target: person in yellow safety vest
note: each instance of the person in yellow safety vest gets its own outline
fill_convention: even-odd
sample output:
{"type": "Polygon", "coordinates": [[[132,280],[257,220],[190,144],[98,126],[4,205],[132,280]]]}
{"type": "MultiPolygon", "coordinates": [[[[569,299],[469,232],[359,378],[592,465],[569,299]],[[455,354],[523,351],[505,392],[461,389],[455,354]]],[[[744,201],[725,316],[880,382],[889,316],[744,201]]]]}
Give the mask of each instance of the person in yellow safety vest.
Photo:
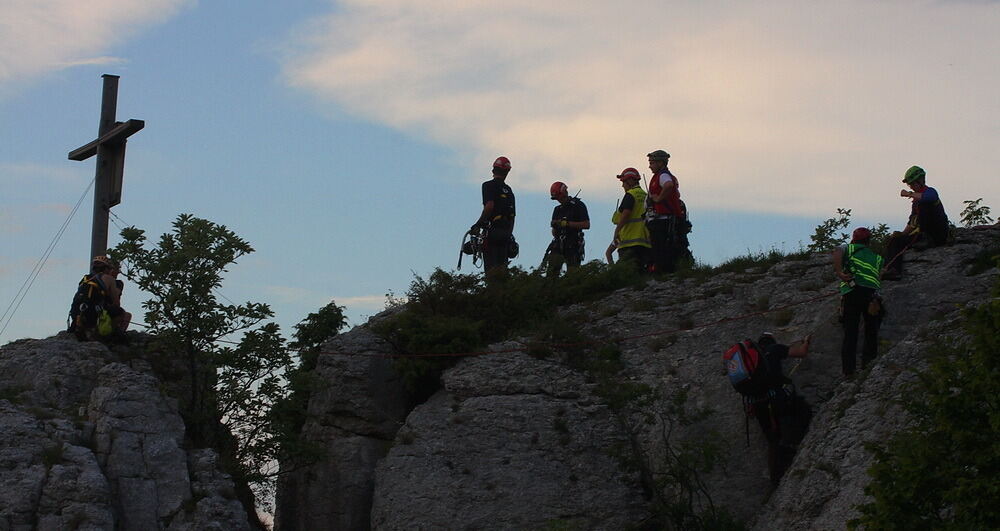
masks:
{"type": "Polygon", "coordinates": [[[841,352],[843,374],[848,377],[855,373],[859,320],[863,319],[865,328],[862,355],[862,368],[874,359],[877,353],[878,341],[878,332],[882,316],[881,299],[878,294],[883,258],[869,248],[871,233],[866,227],[860,227],[853,232],[850,244],[836,248],[833,254],[833,263],[836,275],[841,280],[840,289],[842,297],[842,320],[844,335],[841,352]]]}
{"type": "Polygon", "coordinates": [[[616,177],[621,181],[625,194],[618,208],[612,216],[612,223],[616,224],[612,246],[618,250],[619,260],[631,260],[640,271],[646,271],[651,247],[649,232],[644,221],[646,194],[639,185],[640,174],[636,169],[629,167],[616,177]]]}

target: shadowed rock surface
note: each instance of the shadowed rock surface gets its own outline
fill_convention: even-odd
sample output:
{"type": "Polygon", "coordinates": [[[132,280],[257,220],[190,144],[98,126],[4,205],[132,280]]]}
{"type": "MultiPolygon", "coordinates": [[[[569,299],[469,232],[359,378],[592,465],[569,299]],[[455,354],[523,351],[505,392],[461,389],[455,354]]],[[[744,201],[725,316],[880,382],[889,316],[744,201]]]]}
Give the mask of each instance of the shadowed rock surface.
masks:
{"type": "MultiPolygon", "coordinates": [[[[692,405],[711,409],[714,414],[677,434],[682,439],[714,438],[726,447],[715,471],[705,476],[707,492],[718,505],[729,492],[740,491],[742,503],[725,505],[757,529],[843,529],[861,501],[871,459],[863,443],[887,438],[907,422],[895,400],[938,336],[961,331],[954,325],[962,308],[986,301],[997,270],[968,275],[971,261],[985,248],[997,245],[1000,229],[958,230],[953,245],[908,254],[905,280],[882,285],[890,313],[881,330],[880,357],[851,381],[841,377],[837,285],[827,253],[702,279],[676,278],[650,283],[642,290],[621,290],[596,303],[567,307],[561,311],[592,338],[631,337],[619,343],[625,368],[621,377],[667,390],[685,389],[692,405]],[[779,488],[773,490],[766,473],[765,442],[754,421],[750,426],[750,446],[746,447],[741,400],[721,373],[720,353],[735,341],[771,330],[782,343],[813,334],[812,353],[803,361],[785,364],[816,416],[779,488]]],[[[611,456],[624,436],[584,375],[556,362],[511,352],[463,359],[443,375],[444,389],[407,412],[402,397],[388,360],[369,357],[392,352],[363,325],[326,346],[316,371],[328,388],[312,397],[305,433],[328,448],[331,459],[289,475],[294,489],[279,488],[279,498],[288,501],[277,520],[278,530],[364,529],[536,529],[562,525],[575,529],[617,529],[645,521],[648,506],[634,474],[623,472],[611,456]]],[[[661,448],[655,423],[638,437],[649,454],[661,448]]]]}
{"type": "Polygon", "coordinates": [[[384,456],[410,407],[392,367],[392,361],[379,356],[389,351],[389,345],[362,326],[338,337],[324,345],[323,351],[351,353],[350,356],[320,355],[316,369],[321,387],[312,393],[304,433],[310,440],[320,442],[327,451],[326,459],[304,469],[289,471],[279,478],[275,507],[276,529],[295,530],[328,529],[366,529],[369,525],[376,463],[384,456]]]}
{"type": "Polygon", "coordinates": [[[159,380],[150,362],[166,366],[171,363],[164,353],[146,351],[148,344],[138,335],[134,346],[109,349],[100,343],[80,343],[70,335],[63,334],[44,340],[20,340],[0,348],[0,530],[141,530],[250,529],[244,509],[236,499],[232,480],[217,468],[213,450],[184,448],[184,426],[175,401],[161,391],[174,385],[159,380]]]}

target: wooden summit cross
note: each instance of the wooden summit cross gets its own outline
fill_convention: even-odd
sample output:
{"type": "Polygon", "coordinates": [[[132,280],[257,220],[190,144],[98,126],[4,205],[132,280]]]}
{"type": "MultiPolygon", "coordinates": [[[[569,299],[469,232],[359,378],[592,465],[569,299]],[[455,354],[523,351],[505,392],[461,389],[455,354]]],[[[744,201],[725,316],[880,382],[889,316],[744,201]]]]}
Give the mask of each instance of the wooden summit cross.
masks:
{"type": "Polygon", "coordinates": [[[103,74],[104,80],[99,130],[97,139],[70,152],[67,157],[71,160],[82,161],[96,155],[96,167],[91,249],[88,259],[88,267],[92,257],[106,254],[107,250],[109,214],[110,208],[120,203],[122,191],[126,139],[144,127],[144,121],[131,119],[126,122],[116,122],[116,112],[119,75],[103,74]]]}

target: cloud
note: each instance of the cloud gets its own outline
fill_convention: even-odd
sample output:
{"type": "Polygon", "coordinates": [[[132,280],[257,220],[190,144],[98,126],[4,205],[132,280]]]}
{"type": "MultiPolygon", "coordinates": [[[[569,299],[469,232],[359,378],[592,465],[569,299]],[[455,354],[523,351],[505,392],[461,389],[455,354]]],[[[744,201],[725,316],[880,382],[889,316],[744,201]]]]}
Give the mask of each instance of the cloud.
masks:
{"type": "MultiPolygon", "coordinates": [[[[26,226],[20,222],[16,216],[12,215],[8,212],[0,212],[0,232],[7,234],[11,234],[24,233],[26,226]]],[[[1,267],[0,267],[0,272],[7,270],[1,267]]]]}
{"type": "Polygon", "coordinates": [[[453,147],[476,178],[497,154],[510,155],[514,168],[510,181],[516,188],[544,191],[553,180],[565,180],[588,195],[615,196],[621,193],[613,176],[626,166],[645,167],[645,152],[666,148],[690,205],[801,214],[847,206],[859,213],[900,204],[892,195],[902,172],[914,162],[963,175],[969,189],[989,185],[998,156],[1000,110],[994,90],[1000,81],[994,58],[1000,54],[1000,11],[993,5],[886,3],[841,0],[822,4],[789,2],[747,3],[638,0],[627,2],[446,1],[348,0],[301,32],[284,66],[290,84],[363,117],[453,147]]]}
{"type": "MultiPolygon", "coordinates": [[[[34,182],[40,179],[48,181],[58,185],[74,184],[83,182],[87,173],[85,170],[64,165],[48,165],[33,163],[0,163],[0,182],[8,184],[16,183],[34,182]]],[[[92,169],[89,173],[93,173],[92,169]]]]}
{"type": "Polygon", "coordinates": [[[384,309],[386,302],[386,294],[372,295],[334,298],[338,305],[349,307],[353,309],[380,310],[384,309]]]}
{"type": "Polygon", "coordinates": [[[184,6],[193,4],[195,0],[89,0],[85,2],[74,0],[8,0],[0,4],[0,86],[27,79],[53,71],[83,64],[107,64],[122,61],[117,58],[100,55],[104,51],[148,26],[168,19],[184,6]]]}
{"type": "Polygon", "coordinates": [[[125,59],[117,57],[102,56],[100,57],[86,58],[73,61],[68,61],[56,64],[60,68],[67,68],[76,66],[97,65],[112,65],[126,63],[125,59]]]}
{"type": "Polygon", "coordinates": [[[0,212],[0,233],[13,234],[26,233],[27,227],[38,228],[41,222],[45,226],[57,226],[73,211],[73,205],[68,203],[38,202],[20,202],[16,204],[7,206],[4,212],[0,212]]]}
{"type": "Polygon", "coordinates": [[[375,309],[380,310],[384,308],[386,300],[386,294],[339,297],[333,297],[308,289],[296,287],[271,285],[265,287],[265,292],[277,299],[279,302],[301,304],[320,308],[333,301],[340,306],[345,306],[355,309],[375,309]]]}

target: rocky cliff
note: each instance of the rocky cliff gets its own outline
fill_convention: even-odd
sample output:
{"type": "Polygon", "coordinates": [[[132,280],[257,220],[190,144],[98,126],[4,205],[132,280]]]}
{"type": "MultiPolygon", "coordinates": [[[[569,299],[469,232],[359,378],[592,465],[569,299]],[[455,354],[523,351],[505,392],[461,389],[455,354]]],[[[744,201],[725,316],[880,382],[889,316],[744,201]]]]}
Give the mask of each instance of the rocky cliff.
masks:
{"type": "MultiPolygon", "coordinates": [[[[817,255],[705,278],[678,278],[651,282],[642,290],[621,290],[598,302],[560,310],[595,337],[619,337],[623,382],[640,382],[665,391],[684,389],[691,407],[711,409],[711,415],[672,434],[676,439],[695,441],[710,438],[724,447],[714,471],[704,477],[705,493],[757,529],[843,529],[863,497],[871,457],[864,447],[865,441],[885,439],[907,422],[895,399],[937,337],[953,332],[961,309],[984,301],[996,279],[996,268],[971,275],[970,262],[986,248],[997,246],[1000,229],[958,230],[953,245],[908,254],[906,279],[882,286],[890,313],[882,328],[880,354],[871,367],[849,381],[840,376],[840,328],[836,318],[838,300],[829,255],[817,255]],[[816,415],[782,484],[772,489],[766,474],[765,443],[758,427],[750,425],[750,445],[746,445],[741,400],[720,373],[720,354],[730,343],[768,330],[785,343],[812,333],[814,340],[809,358],[786,367],[816,415]],[[728,504],[726,492],[740,491],[742,503],[728,504]]],[[[426,402],[410,405],[392,368],[391,348],[364,325],[325,344],[316,371],[324,385],[311,398],[304,434],[327,447],[327,459],[305,469],[291,470],[279,484],[276,527],[279,531],[338,529],[617,529],[646,522],[651,508],[638,476],[616,457],[623,445],[637,444],[648,457],[663,451],[663,423],[651,422],[633,439],[596,387],[600,384],[562,361],[509,350],[519,348],[518,339],[491,347],[499,353],[465,358],[443,374],[443,387],[426,402]]]]}
{"type": "Polygon", "coordinates": [[[110,348],[100,343],[81,343],[65,332],[47,340],[19,340],[0,348],[0,530],[199,530],[206,529],[231,530],[250,529],[245,510],[237,500],[232,479],[218,469],[216,452],[208,449],[194,449],[185,447],[185,426],[168,391],[179,384],[174,379],[162,377],[172,368],[170,353],[158,352],[142,336],[134,335],[133,345],[110,348]]]}

